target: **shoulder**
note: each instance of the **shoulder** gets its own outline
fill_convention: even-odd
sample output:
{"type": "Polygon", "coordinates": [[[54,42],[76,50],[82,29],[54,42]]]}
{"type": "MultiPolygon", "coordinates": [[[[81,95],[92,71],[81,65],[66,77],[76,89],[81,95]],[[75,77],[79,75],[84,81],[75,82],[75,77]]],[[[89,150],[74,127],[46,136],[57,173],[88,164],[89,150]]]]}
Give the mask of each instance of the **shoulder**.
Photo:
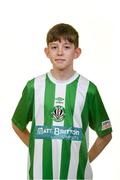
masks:
{"type": "Polygon", "coordinates": [[[35,83],[37,81],[44,81],[46,79],[46,75],[47,73],[43,74],[42,74],[34,78],[35,83]]]}
{"type": "Polygon", "coordinates": [[[29,88],[33,88],[34,84],[34,82],[35,78],[32,79],[27,81],[26,86],[29,88]]]}
{"type": "Polygon", "coordinates": [[[41,74],[43,75],[40,75],[31,79],[32,80],[28,80],[26,86],[28,89],[34,89],[35,83],[38,82],[40,83],[41,82],[44,80],[45,80],[46,76],[46,74],[41,74]]]}
{"type": "Polygon", "coordinates": [[[97,87],[93,82],[89,81],[88,93],[91,95],[95,95],[98,91],[97,87]]]}
{"type": "Polygon", "coordinates": [[[82,84],[86,84],[87,86],[87,94],[90,95],[95,95],[98,90],[96,85],[91,81],[85,77],[81,75],[80,76],[80,82],[81,80],[82,84]]]}

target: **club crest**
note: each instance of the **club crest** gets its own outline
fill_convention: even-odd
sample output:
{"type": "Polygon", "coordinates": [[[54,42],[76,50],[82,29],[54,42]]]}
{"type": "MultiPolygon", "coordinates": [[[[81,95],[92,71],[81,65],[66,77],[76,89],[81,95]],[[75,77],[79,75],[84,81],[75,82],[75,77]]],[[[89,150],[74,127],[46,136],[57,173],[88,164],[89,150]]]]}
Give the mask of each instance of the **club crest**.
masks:
{"type": "Polygon", "coordinates": [[[63,106],[55,106],[52,111],[51,113],[52,117],[53,120],[57,122],[60,122],[64,120],[65,112],[65,110],[63,106]]]}

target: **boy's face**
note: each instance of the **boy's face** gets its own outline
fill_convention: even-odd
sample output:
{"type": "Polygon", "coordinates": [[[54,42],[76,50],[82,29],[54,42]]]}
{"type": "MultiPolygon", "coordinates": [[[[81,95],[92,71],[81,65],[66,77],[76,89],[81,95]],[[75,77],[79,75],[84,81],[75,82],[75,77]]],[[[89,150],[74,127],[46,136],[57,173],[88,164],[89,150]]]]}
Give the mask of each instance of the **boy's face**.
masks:
{"type": "Polygon", "coordinates": [[[79,48],[75,48],[74,44],[69,42],[68,40],[61,39],[61,41],[57,41],[49,43],[48,47],[46,48],[45,49],[45,53],[50,60],[53,65],[53,69],[54,68],[61,70],[69,68],[70,66],[73,67],[73,60],[79,57],[80,53],[81,53],[81,49],[79,48]]]}

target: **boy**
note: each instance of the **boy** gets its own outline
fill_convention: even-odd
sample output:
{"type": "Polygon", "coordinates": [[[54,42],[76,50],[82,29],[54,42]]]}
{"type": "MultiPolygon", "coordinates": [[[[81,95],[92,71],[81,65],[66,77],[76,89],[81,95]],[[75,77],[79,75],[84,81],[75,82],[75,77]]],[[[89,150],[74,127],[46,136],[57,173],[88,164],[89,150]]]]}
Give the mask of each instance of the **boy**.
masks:
{"type": "Polygon", "coordinates": [[[29,146],[29,171],[28,173],[29,179],[33,179],[37,180],[42,179],[92,179],[92,172],[90,164],[102,151],[111,139],[111,134],[112,130],[109,118],[107,114],[96,86],[93,83],[77,73],[73,68],[73,60],[79,57],[81,52],[78,43],[79,39],[77,31],[70,25],[61,23],[54,26],[50,29],[47,35],[47,48],[45,48],[45,54],[50,60],[53,66],[51,71],[29,81],[25,87],[20,101],[13,116],[12,121],[13,128],[17,134],[26,145],[29,146]],[[98,137],[88,153],[89,136],[88,132],[89,126],[94,130],[95,130],[98,136],[98,137]],[[29,132],[26,128],[29,121],[32,121],[31,132],[29,132]]]}

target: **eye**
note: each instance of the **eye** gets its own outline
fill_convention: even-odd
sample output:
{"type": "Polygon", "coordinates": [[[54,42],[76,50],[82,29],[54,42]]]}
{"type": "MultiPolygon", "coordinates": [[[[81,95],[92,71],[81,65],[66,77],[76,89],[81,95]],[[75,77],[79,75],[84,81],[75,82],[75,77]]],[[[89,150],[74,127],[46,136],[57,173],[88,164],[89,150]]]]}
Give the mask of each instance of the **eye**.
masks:
{"type": "Polygon", "coordinates": [[[51,46],[51,49],[57,49],[57,46],[51,46]]]}
{"type": "Polygon", "coordinates": [[[65,49],[70,49],[70,46],[67,45],[63,47],[65,47],[65,49]]]}

